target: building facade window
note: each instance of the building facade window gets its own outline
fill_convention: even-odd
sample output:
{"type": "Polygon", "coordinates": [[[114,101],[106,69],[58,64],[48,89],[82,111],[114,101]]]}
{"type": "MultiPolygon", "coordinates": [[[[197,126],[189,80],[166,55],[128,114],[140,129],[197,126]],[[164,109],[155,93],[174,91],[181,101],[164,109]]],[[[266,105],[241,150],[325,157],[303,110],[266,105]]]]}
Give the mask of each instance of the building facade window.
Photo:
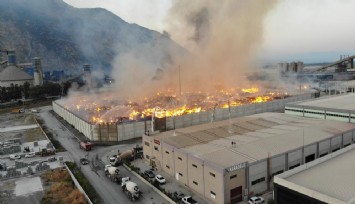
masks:
{"type": "Polygon", "coordinates": [[[167,151],[164,152],[167,154],[169,154],[169,152],[167,151]]]}
{"type": "Polygon", "coordinates": [[[238,178],[237,177],[236,173],[235,175],[230,176],[230,179],[238,178]]]}
{"type": "Polygon", "coordinates": [[[154,149],[157,151],[159,151],[158,147],[154,146],[154,149]]]}
{"type": "Polygon", "coordinates": [[[265,181],[265,177],[264,177],[257,179],[251,182],[251,185],[255,185],[264,181],[265,181]]]}

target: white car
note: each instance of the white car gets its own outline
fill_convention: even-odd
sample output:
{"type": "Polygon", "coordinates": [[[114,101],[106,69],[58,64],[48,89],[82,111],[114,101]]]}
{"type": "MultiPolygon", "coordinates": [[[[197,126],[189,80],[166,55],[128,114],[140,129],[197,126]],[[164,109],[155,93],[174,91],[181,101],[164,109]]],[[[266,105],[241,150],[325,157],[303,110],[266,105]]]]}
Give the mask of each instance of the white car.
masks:
{"type": "Polygon", "coordinates": [[[155,176],[155,180],[159,182],[159,184],[165,184],[166,182],[165,178],[162,176],[158,174],[158,175],[155,176]]]}
{"type": "Polygon", "coordinates": [[[37,156],[35,154],[35,152],[30,152],[26,154],[25,157],[25,158],[29,158],[37,156]]]}
{"type": "Polygon", "coordinates": [[[11,161],[12,160],[21,159],[21,156],[17,154],[13,154],[11,155],[10,156],[11,161]]]}
{"type": "Polygon", "coordinates": [[[251,197],[248,201],[249,204],[260,204],[264,203],[264,199],[262,197],[256,196],[252,196],[254,197],[251,197]]]}

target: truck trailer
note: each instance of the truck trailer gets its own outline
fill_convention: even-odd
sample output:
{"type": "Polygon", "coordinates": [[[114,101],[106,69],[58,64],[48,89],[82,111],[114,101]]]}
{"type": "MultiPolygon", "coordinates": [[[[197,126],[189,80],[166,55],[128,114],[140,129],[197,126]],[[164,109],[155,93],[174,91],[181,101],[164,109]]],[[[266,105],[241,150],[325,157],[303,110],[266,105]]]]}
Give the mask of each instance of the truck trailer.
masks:
{"type": "Polygon", "coordinates": [[[137,184],[131,181],[129,177],[124,177],[126,178],[122,178],[121,184],[122,190],[128,197],[131,201],[133,201],[137,200],[141,197],[142,193],[139,189],[137,184]]]}

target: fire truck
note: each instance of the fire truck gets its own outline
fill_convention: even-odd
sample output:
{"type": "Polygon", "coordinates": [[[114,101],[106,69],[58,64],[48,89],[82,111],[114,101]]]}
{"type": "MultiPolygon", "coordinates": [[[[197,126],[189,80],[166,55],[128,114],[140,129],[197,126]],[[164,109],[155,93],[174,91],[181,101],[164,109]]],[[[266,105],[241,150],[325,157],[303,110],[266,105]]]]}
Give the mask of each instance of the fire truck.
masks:
{"type": "Polygon", "coordinates": [[[80,141],[80,148],[86,151],[90,151],[92,148],[92,143],[91,143],[87,141],[80,141]]]}

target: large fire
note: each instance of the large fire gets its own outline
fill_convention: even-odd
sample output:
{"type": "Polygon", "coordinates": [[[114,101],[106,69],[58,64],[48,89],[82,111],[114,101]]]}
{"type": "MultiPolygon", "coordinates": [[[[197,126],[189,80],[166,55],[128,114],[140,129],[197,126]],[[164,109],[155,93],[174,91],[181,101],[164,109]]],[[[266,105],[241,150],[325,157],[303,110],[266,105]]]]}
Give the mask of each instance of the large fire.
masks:
{"type": "Polygon", "coordinates": [[[104,94],[99,97],[84,96],[76,97],[72,97],[63,102],[63,106],[91,123],[120,123],[124,121],[137,120],[141,120],[153,117],[161,118],[178,116],[212,110],[216,108],[228,108],[248,104],[252,104],[266,102],[278,98],[287,97],[287,92],[273,92],[267,91],[261,94],[259,88],[254,87],[237,90],[233,89],[229,90],[220,90],[213,94],[199,92],[189,93],[185,93],[181,96],[177,96],[170,91],[164,93],[160,92],[151,97],[152,98],[145,97],[136,102],[128,101],[121,101],[104,94]]]}

